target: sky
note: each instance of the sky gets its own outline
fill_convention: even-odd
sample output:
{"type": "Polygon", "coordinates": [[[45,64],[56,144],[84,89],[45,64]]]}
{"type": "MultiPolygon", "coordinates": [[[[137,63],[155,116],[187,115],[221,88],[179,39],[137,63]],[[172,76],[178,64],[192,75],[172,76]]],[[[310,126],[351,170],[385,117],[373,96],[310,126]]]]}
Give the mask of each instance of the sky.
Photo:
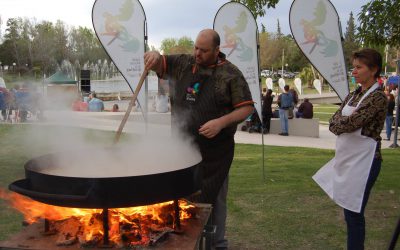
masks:
{"type": "MultiPolygon", "coordinates": [[[[148,36],[148,43],[159,49],[162,39],[169,38],[179,38],[183,36],[188,36],[195,40],[197,32],[205,28],[212,28],[215,15],[221,6],[227,2],[226,0],[140,0],[145,12],[147,22],[148,36]]],[[[82,26],[93,28],[91,16],[94,0],[0,0],[0,14],[2,21],[1,30],[4,32],[6,20],[12,17],[26,17],[30,19],[34,18],[39,22],[43,20],[54,22],[60,20],[70,26],[82,26]]],[[[292,0],[280,0],[275,9],[266,9],[266,13],[264,17],[257,18],[258,28],[261,31],[261,22],[265,26],[268,32],[276,32],[277,28],[277,21],[279,18],[282,34],[290,34],[289,21],[289,12],[292,0]]],[[[342,30],[345,32],[347,21],[352,11],[356,20],[362,5],[366,4],[368,0],[331,0],[337,11],[342,24],[342,30]]]]}

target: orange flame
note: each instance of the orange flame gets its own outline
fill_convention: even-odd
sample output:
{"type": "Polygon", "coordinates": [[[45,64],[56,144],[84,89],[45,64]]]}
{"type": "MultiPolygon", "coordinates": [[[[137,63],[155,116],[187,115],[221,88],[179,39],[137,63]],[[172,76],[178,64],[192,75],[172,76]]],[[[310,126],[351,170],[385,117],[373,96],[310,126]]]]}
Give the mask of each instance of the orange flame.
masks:
{"type": "MultiPolygon", "coordinates": [[[[103,209],[84,209],[61,207],[46,204],[38,202],[26,197],[13,192],[10,193],[0,189],[0,198],[8,201],[11,206],[23,214],[27,223],[34,223],[41,219],[47,219],[51,221],[56,221],[65,220],[73,217],[77,218],[81,224],[83,240],[88,241],[99,235],[104,235],[101,214],[103,209]]],[[[168,221],[168,214],[173,213],[173,201],[166,202],[152,205],[127,208],[109,209],[109,236],[111,241],[116,242],[121,241],[121,225],[131,225],[134,230],[141,230],[141,234],[146,233],[146,228],[151,225],[143,226],[136,221],[145,222],[152,222],[156,225],[167,225],[168,221]]],[[[179,200],[180,214],[180,220],[184,220],[192,217],[190,211],[194,206],[184,201],[179,200]]],[[[131,241],[130,245],[141,244],[149,241],[148,237],[142,237],[136,243],[131,241]]]]}

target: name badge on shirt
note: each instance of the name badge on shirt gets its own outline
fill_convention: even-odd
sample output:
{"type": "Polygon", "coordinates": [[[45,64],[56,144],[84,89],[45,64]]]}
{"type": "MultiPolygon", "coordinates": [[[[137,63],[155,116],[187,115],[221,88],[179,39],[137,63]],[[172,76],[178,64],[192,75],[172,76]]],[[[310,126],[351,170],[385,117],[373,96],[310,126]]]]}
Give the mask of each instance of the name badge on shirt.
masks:
{"type": "Polygon", "coordinates": [[[196,82],[192,84],[190,88],[189,86],[186,90],[186,101],[187,101],[192,104],[194,104],[196,100],[196,96],[199,94],[200,88],[200,82],[196,82]]]}
{"type": "Polygon", "coordinates": [[[195,95],[190,93],[186,93],[186,101],[188,101],[188,102],[193,104],[193,102],[194,104],[196,100],[196,96],[195,95]]]}

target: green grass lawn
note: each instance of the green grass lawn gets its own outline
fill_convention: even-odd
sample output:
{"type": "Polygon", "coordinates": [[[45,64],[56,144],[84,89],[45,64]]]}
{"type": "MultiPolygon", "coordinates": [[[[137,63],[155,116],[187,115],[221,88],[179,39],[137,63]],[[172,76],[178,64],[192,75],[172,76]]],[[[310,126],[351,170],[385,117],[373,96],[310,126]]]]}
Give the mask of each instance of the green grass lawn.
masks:
{"type": "Polygon", "coordinates": [[[323,124],[328,124],[330,119],[334,113],[338,110],[339,106],[338,105],[328,104],[314,104],[313,113],[314,111],[314,118],[318,118],[320,123],[323,124]]]}
{"type": "MultiPolygon", "coordinates": [[[[262,172],[262,146],[256,145],[237,144],[235,157],[230,174],[228,205],[227,234],[231,249],[345,249],[345,227],[342,210],[330,200],[310,177],[335,154],[333,150],[312,149],[308,148],[265,146],[265,181],[262,172]]],[[[381,173],[371,195],[366,211],[367,232],[366,249],[386,249],[391,237],[400,212],[400,185],[399,181],[400,171],[400,150],[383,150],[384,160],[381,173]]],[[[60,130],[50,126],[16,125],[0,125],[0,187],[6,189],[9,183],[24,176],[23,164],[32,157],[55,151],[55,145],[48,142],[50,138],[60,138],[60,130]]],[[[10,235],[21,230],[22,216],[7,205],[4,201],[0,201],[0,240],[4,240],[10,235]]],[[[86,129],[64,128],[61,132],[79,136],[95,145],[110,145],[114,136],[114,132],[104,132],[86,129]]]]}

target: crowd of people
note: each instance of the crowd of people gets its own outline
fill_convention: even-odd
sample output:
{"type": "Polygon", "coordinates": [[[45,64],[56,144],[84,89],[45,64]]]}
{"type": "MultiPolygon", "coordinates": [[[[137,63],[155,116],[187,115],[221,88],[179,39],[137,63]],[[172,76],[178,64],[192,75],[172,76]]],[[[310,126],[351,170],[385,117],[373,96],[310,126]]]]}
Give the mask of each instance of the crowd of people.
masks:
{"type": "Polygon", "coordinates": [[[394,115],[395,108],[397,107],[397,98],[399,89],[395,85],[391,85],[384,83],[383,88],[384,86],[384,92],[388,100],[387,112],[386,113],[385,126],[386,138],[382,139],[385,140],[390,141],[393,129],[393,128],[396,124],[396,119],[395,121],[394,117],[397,117],[397,124],[400,125],[400,117],[399,115],[395,116],[394,115]]]}
{"type": "MultiPolygon", "coordinates": [[[[225,226],[227,214],[227,200],[229,173],[235,150],[234,136],[237,124],[248,118],[247,130],[269,133],[272,118],[276,117],[272,107],[275,97],[271,89],[265,90],[262,99],[262,109],[261,120],[255,109],[249,87],[241,71],[226,59],[225,55],[219,50],[220,42],[219,36],[212,28],[200,31],[195,41],[193,54],[162,55],[156,51],[145,52],[144,61],[146,70],[153,70],[160,78],[169,79],[173,90],[170,97],[173,133],[191,137],[201,153],[202,159],[200,163],[202,183],[201,192],[190,198],[194,202],[209,203],[213,205],[210,223],[216,225],[216,233],[212,243],[214,249],[228,249],[228,243],[225,237],[225,226]]],[[[314,177],[316,181],[328,195],[334,194],[333,200],[343,208],[347,229],[347,239],[348,249],[364,249],[365,231],[365,223],[364,212],[370,192],[379,174],[382,161],[380,135],[385,119],[387,124],[391,124],[393,119],[394,97],[392,93],[386,94],[376,81],[382,67],[382,58],[376,50],[364,49],[353,54],[353,74],[360,87],[349,94],[329,122],[329,130],[337,136],[336,151],[334,159],[326,164],[314,177]]],[[[283,92],[277,98],[277,108],[281,126],[281,136],[289,136],[288,120],[293,118],[306,119],[313,119],[313,105],[306,97],[300,105],[297,92],[286,85],[283,92]]],[[[9,90],[0,89],[0,103],[3,119],[7,119],[12,111],[17,111],[22,122],[26,120],[27,112],[35,113],[40,107],[27,87],[9,90]]],[[[102,112],[105,104],[91,92],[87,98],[78,97],[71,106],[74,111],[102,112]]],[[[162,107],[164,112],[169,100],[163,96],[158,96],[163,103],[162,107]]],[[[113,111],[119,111],[118,105],[113,105],[113,111]]],[[[390,129],[387,128],[387,136],[390,140],[390,129]]]]}
{"type": "Polygon", "coordinates": [[[13,88],[9,89],[2,87],[0,89],[0,100],[1,120],[5,122],[26,122],[28,118],[34,118],[39,120],[43,119],[43,99],[41,93],[37,92],[33,86],[28,83],[24,83],[21,88],[19,85],[15,85],[13,88]]]}
{"type": "MultiPolygon", "coordinates": [[[[83,98],[79,95],[76,100],[72,103],[72,110],[75,111],[80,111],[87,112],[85,111],[92,112],[100,112],[104,111],[104,103],[101,99],[97,98],[97,97],[96,93],[90,93],[88,97],[83,98]]],[[[116,103],[113,107],[112,111],[115,112],[119,111],[119,107],[116,103]]]]}
{"type": "MultiPolygon", "coordinates": [[[[225,59],[225,55],[219,51],[219,36],[214,30],[202,30],[197,37],[193,55],[160,55],[157,51],[147,52],[144,57],[146,69],[155,71],[159,77],[171,80],[174,90],[171,97],[172,111],[172,125],[193,137],[200,150],[203,159],[200,165],[203,170],[202,193],[195,201],[211,203],[213,207],[211,219],[213,224],[217,225],[217,231],[212,244],[215,249],[227,249],[227,242],[225,238],[226,202],[228,187],[228,175],[234,152],[234,137],[236,124],[248,118],[244,130],[268,133],[273,112],[272,107],[274,96],[272,90],[266,90],[262,100],[262,121],[253,107],[253,103],[247,83],[239,70],[225,59]],[[226,91],[228,87],[235,90],[226,91]]],[[[329,121],[329,130],[337,136],[335,157],[322,168],[313,178],[336,203],[344,209],[344,215],[347,226],[347,241],[348,249],[364,249],[365,233],[365,223],[364,212],[372,186],[379,175],[382,159],[380,151],[380,135],[388,109],[386,96],[377,82],[382,66],[382,58],[377,51],[370,49],[363,49],[353,54],[353,75],[360,87],[348,95],[338,110],[329,121]]],[[[298,107],[299,99],[295,90],[286,85],[277,100],[279,116],[281,122],[282,136],[288,136],[288,119],[296,117],[310,120],[313,116],[313,106],[307,97],[298,107]]]]}
{"type": "Polygon", "coordinates": [[[250,133],[257,132],[266,134],[270,133],[271,121],[272,118],[279,118],[281,126],[281,133],[278,134],[284,136],[289,136],[288,120],[294,118],[313,119],[313,105],[308,98],[304,98],[303,102],[299,106],[299,97],[296,90],[285,84],[283,93],[279,94],[277,100],[277,106],[275,110],[273,108],[275,95],[271,89],[263,89],[262,102],[262,113],[261,120],[256,111],[246,119],[246,124],[242,126],[242,131],[247,131],[250,133]]]}

